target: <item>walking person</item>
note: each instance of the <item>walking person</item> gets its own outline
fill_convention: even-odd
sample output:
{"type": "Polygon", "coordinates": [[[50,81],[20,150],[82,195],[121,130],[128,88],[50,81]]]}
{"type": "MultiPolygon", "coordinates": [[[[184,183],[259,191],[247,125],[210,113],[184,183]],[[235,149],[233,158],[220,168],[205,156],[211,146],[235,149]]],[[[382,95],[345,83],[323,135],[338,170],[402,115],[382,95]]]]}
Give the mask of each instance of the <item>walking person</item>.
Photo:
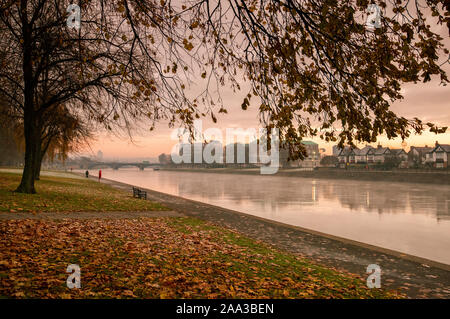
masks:
{"type": "Polygon", "coordinates": [[[89,171],[87,170],[86,169],[85,174],[86,178],[90,177],[89,176],[89,171]]]}
{"type": "Polygon", "coordinates": [[[98,176],[99,182],[100,182],[102,176],[102,172],[100,168],[98,176]]]}

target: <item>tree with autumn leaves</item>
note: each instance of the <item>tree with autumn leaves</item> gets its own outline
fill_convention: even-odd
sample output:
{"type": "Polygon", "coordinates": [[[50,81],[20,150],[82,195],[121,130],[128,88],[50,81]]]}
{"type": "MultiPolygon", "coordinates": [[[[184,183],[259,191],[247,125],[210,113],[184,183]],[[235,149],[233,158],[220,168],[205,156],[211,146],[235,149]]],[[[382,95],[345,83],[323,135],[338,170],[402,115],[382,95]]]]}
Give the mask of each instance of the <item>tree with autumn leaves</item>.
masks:
{"type": "Polygon", "coordinates": [[[221,100],[220,90],[224,85],[240,91],[242,80],[252,84],[242,103],[242,109],[248,109],[252,100],[258,102],[261,122],[268,128],[279,128],[281,140],[288,144],[292,159],[305,156],[300,141],[306,135],[318,135],[326,141],[336,141],[340,143],[373,142],[381,133],[390,138],[406,138],[413,132],[421,132],[427,127],[438,133],[446,130],[433,124],[398,116],[389,109],[392,102],[402,98],[401,85],[408,82],[426,82],[435,76],[444,85],[449,81],[442,65],[448,62],[449,50],[445,48],[442,36],[432,31],[432,26],[440,24],[449,26],[449,1],[373,1],[381,10],[380,27],[372,28],[366,26],[369,1],[342,1],[320,0],[292,1],[284,0],[214,1],[202,0],[156,1],[152,0],[80,1],[81,27],[76,30],[67,26],[67,1],[22,0],[18,1],[2,0],[0,8],[0,54],[2,58],[0,73],[0,91],[11,106],[22,112],[26,145],[24,174],[18,192],[34,193],[34,175],[37,165],[38,144],[42,137],[42,117],[63,104],[66,112],[83,121],[100,123],[107,129],[129,133],[141,121],[151,121],[151,128],[159,119],[168,119],[171,125],[182,124],[190,128],[195,118],[210,116],[215,122],[217,113],[227,113],[226,101],[221,100]],[[195,83],[204,87],[195,95],[188,89],[195,83]]]}
{"type": "MultiPolygon", "coordinates": [[[[38,161],[35,167],[35,180],[40,180],[40,175],[41,165],[45,158],[48,161],[53,161],[54,159],[65,160],[70,153],[78,151],[89,146],[91,140],[94,139],[93,132],[93,127],[68,112],[64,106],[58,106],[52,110],[52,112],[43,116],[41,127],[43,131],[41,133],[41,142],[38,146],[40,150],[36,160],[38,161]]],[[[23,117],[21,113],[11,113],[11,108],[6,106],[0,102],[0,120],[3,124],[0,128],[1,143],[0,147],[5,163],[18,162],[22,162],[25,142],[23,134],[23,117]]]]}
{"type": "Polygon", "coordinates": [[[37,181],[40,177],[41,166],[45,156],[51,160],[57,158],[60,160],[65,160],[69,154],[77,151],[89,146],[90,140],[94,138],[93,133],[93,127],[89,125],[89,123],[70,113],[64,105],[58,105],[57,107],[53,108],[51,113],[46,114],[43,118],[44,122],[41,126],[43,130],[40,134],[41,140],[40,151],[36,159],[37,162],[34,169],[34,176],[37,181]]]}

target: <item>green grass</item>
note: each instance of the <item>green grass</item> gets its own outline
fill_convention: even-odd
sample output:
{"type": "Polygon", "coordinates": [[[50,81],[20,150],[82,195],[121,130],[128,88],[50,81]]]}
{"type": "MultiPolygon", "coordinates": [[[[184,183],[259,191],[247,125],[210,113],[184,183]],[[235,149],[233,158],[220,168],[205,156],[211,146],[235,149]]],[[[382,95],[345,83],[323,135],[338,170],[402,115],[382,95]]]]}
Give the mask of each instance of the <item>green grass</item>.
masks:
{"type": "Polygon", "coordinates": [[[133,198],[131,192],[127,194],[126,192],[115,189],[107,185],[90,180],[43,176],[35,183],[37,194],[23,194],[13,192],[20,182],[21,175],[12,173],[0,173],[0,212],[61,212],[94,211],[142,211],[165,210],[163,205],[149,201],[133,198]]]}

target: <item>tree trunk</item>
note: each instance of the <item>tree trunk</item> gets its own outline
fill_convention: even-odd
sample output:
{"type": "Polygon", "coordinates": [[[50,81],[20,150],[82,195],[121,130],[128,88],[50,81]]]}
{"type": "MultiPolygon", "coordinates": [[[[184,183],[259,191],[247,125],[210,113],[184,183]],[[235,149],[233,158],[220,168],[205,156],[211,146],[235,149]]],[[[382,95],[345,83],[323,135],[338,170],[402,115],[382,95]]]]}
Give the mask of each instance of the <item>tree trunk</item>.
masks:
{"type": "Polygon", "coordinates": [[[45,152],[40,150],[36,153],[35,165],[34,170],[34,176],[35,180],[40,180],[40,175],[42,163],[43,158],[45,154],[45,152]]]}
{"type": "Polygon", "coordinates": [[[41,164],[39,164],[35,169],[34,179],[36,180],[40,180],[40,174],[41,168],[41,164]]]}
{"type": "Polygon", "coordinates": [[[48,139],[43,148],[42,145],[41,136],[39,136],[39,144],[38,148],[39,148],[37,155],[38,154],[36,159],[35,172],[34,177],[35,175],[35,180],[40,180],[40,175],[42,163],[44,157],[47,151],[51,141],[51,137],[48,137],[48,139]]]}
{"type": "MultiPolygon", "coordinates": [[[[24,121],[25,143],[25,163],[22,176],[21,182],[16,191],[16,192],[33,194],[36,193],[34,184],[35,178],[35,169],[34,169],[36,162],[35,158],[36,156],[36,139],[37,131],[34,125],[30,119],[24,121]]],[[[25,117],[30,117],[29,115],[25,117]]]]}
{"type": "Polygon", "coordinates": [[[24,80],[24,126],[25,148],[25,165],[23,171],[21,182],[16,191],[16,192],[33,194],[36,193],[34,185],[34,171],[36,150],[38,139],[38,132],[36,122],[36,116],[33,99],[34,95],[33,68],[32,61],[32,48],[31,29],[28,21],[27,8],[27,0],[22,0],[20,3],[22,32],[23,40],[22,65],[24,80]]]}

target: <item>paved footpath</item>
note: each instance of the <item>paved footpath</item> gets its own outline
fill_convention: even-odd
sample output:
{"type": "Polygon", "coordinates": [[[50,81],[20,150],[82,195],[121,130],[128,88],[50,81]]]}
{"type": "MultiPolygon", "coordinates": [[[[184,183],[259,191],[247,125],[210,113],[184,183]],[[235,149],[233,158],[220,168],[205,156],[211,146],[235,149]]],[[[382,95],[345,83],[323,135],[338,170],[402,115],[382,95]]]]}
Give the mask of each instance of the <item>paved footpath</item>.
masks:
{"type": "MultiPolygon", "coordinates": [[[[174,211],[233,229],[251,238],[263,241],[283,250],[291,252],[310,259],[325,266],[360,275],[363,279],[367,277],[366,269],[369,264],[376,264],[380,266],[382,271],[381,284],[386,289],[399,288],[411,298],[450,298],[450,265],[441,264],[419,258],[348,240],[276,222],[258,217],[179,197],[147,189],[147,199],[159,202],[174,211]]],[[[123,190],[131,192],[131,185],[104,179],[102,182],[123,190]]]]}
{"type": "Polygon", "coordinates": [[[50,220],[73,219],[134,219],[144,217],[152,218],[163,217],[180,217],[185,215],[178,212],[172,211],[120,211],[114,212],[110,211],[104,212],[93,211],[87,212],[39,212],[41,213],[17,212],[12,213],[6,212],[0,212],[0,220],[23,219],[35,219],[50,220]]]}

